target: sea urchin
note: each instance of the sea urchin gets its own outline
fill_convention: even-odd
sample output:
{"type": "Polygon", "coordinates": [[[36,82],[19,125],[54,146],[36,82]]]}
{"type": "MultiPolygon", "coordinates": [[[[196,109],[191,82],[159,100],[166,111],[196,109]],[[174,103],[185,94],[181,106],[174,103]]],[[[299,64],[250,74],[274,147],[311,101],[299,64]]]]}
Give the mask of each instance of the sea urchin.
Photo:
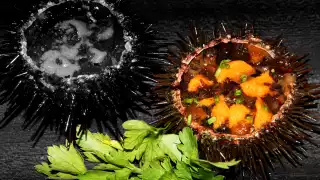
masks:
{"type": "Polygon", "coordinates": [[[95,119],[101,132],[103,126],[109,129],[115,135],[119,135],[118,121],[134,117],[136,111],[146,112],[140,105],[149,105],[148,93],[154,82],[152,74],[161,70],[161,59],[162,53],[158,51],[159,47],[149,26],[130,15],[130,11],[122,1],[106,2],[102,0],[82,0],[78,1],[60,0],[41,4],[32,14],[30,18],[7,29],[7,34],[1,39],[0,52],[1,65],[0,70],[0,104],[8,103],[8,107],[4,118],[0,123],[2,128],[21,113],[25,119],[23,128],[39,125],[31,140],[38,140],[48,127],[57,131],[62,135],[66,135],[70,142],[76,138],[76,127],[81,124],[81,129],[85,131],[95,119]]]}
{"type": "Polygon", "coordinates": [[[223,31],[217,31],[212,39],[202,31],[193,26],[191,31],[191,35],[185,38],[179,34],[180,39],[176,41],[176,48],[171,49],[169,60],[173,65],[166,74],[160,76],[161,80],[157,91],[160,97],[165,98],[163,102],[159,103],[161,110],[158,114],[160,118],[159,125],[168,124],[173,131],[187,125],[193,129],[198,138],[201,151],[203,156],[210,161],[219,161],[230,160],[235,158],[241,160],[241,170],[249,170],[249,176],[259,179],[268,179],[268,168],[274,169],[274,159],[281,161],[283,156],[293,165],[299,164],[299,154],[304,155],[303,141],[308,141],[312,143],[311,136],[305,131],[320,133],[318,122],[319,113],[315,111],[318,105],[316,101],[320,98],[320,85],[307,82],[310,70],[305,56],[298,56],[287,51],[280,37],[273,39],[263,40],[253,35],[252,30],[247,27],[239,33],[228,33],[224,26],[222,26],[223,31]]]}

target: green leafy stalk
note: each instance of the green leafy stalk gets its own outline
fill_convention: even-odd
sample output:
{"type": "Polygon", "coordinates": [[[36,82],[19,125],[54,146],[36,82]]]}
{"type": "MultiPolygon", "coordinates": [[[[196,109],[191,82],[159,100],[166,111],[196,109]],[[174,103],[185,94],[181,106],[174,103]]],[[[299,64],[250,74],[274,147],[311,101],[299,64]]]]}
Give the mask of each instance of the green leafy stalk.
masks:
{"type": "Polygon", "coordinates": [[[35,169],[39,172],[46,175],[50,178],[70,179],[74,179],[77,175],[81,175],[86,173],[87,171],[83,158],[78,151],[74,148],[73,144],[71,144],[68,150],[64,145],[56,146],[52,146],[48,147],[48,159],[50,163],[50,164],[44,162],[41,164],[35,166],[35,169]],[[59,173],[53,174],[52,175],[52,171],[59,171],[59,173]]]}
{"type": "Polygon", "coordinates": [[[57,146],[48,147],[48,159],[51,164],[50,165],[51,169],[54,170],[77,175],[80,174],[84,174],[87,170],[84,164],[84,162],[83,158],[80,154],[74,147],[71,143],[69,150],[64,146],[60,145],[59,147],[57,146]]]}
{"type": "Polygon", "coordinates": [[[188,127],[185,128],[177,134],[164,134],[163,128],[155,128],[142,121],[134,120],[130,120],[122,124],[125,130],[125,139],[121,142],[111,140],[109,136],[98,133],[93,133],[89,132],[83,136],[78,136],[77,145],[81,150],[82,154],[72,145],[67,149],[64,145],[48,147],[48,157],[49,163],[44,162],[35,166],[36,171],[45,175],[50,179],[108,180],[181,180],[179,179],[190,180],[194,179],[203,180],[221,180],[225,178],[217,174],[215,170],[219,168],[227,169],[231,166],[235,165],[240,162],[233,160],[229,162],[210,162],[205,160],[199,159],[197,140],[193,133],[192,129],[188,127]],[[85,165],[83,156],[87,162],[97,163],[92,169],[88,170],[85,165]]]}

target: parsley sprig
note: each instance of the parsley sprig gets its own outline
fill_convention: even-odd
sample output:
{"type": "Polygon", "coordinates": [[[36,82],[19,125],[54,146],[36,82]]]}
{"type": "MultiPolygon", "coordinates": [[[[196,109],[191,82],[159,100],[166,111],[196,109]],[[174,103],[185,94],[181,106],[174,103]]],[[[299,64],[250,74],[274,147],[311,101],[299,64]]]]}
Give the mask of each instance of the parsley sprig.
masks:
{"type": "Polygon", "coordinates": [[[48,158],[49,162],[44,162],[35,166],[36,171],[45,175],[50,179],[104,180],[178,180],[182,179],[187,180],[199,179],[214,180],[221,180],[225,178],[215,172],[216,168],[222,168],[226,169],[239,163],[239,161],[234,160],[227,162],[210,162],[205,160],[199,159],[197,140],[191,128],[186,127],[177,134],[164,134],[165,129],[153,127],[142,121],[136,120],[128,120],[123,125],[125,131],[124,136],[124,140],[120,142],[113,140],[107,135],[100,133],[92,133],[88,131],[86,135],[78,136],[76,143],[79,150],[71,144],[68,150],[64,145],[48,147],[48,158]],[[88,170],[85,164],[86,161],[96,164],[93,168],[88,170]]]}

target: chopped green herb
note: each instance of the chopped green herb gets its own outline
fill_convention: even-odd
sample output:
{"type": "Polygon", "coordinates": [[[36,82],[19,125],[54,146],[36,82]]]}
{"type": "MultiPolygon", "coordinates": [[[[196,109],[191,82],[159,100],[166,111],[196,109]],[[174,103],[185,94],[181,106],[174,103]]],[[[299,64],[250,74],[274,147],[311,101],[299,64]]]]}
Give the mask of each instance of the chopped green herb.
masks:
{"type": "Polygon", "coordinates": [[[224,60],[221,61],[219,66],[215,73],[215,77],[218,77],[220,74],[222,70],[222,69],[226,69],[230,68],[230,64],[229,66],[228,62],[232,61],[228,59],[224,60]]]}
{"type": "Polygon", "coordinates": [[[253,116],[250,115],[246,117],[246,120],[248,120],[252,121],[253,120],[253,116]]]}
{"type": "Polygon", "coordinates": [[[235,103],[238,104],[243,104],[244,100],[241,96],[240,98],[236,98],[235,103]]]}
{"type": "Polygon", "coordinates": [[[207,122],[210,126],[211,125],[215,122],[217,118],[216,117],[212,117],[208,119],[207,122]]]}
{"type": "Polygon", "coordinates": [[[247,75],[243,74],[240,76],[240,79],[242,83],[247,81],[247,77],[248,79],[247,75]]]}
{"type": "Polygon", "coordinates": [[[195,98],[185,98],[183,101],[184,103],[189,104],[195,103],[198,104],[198,100],[195,98]]]}
{"type": "Polygon", "coordinates": [[[222,60],[220,63],[221,66],[221,64],[225,64],[232,61],[229,59],[224,59],[226,60],[222,60]]]}
{"type": "Polygon", "coordinates": [[[263,103],[262,108],[267,111],[270,109],[264,104],[263,103]]]}
{"type": "Polygon", "coordinates": [[[220,68],[222,69],[226,69],[230,68],[230,65],[226,63],[222,63],[224,64],[220,64],[220,68]]]}
{"type": "Polygon", "coordinates": [[[220,74],[222,70],[221,68],[218,68],[215,73],[215,77],[218,77],[220,74]]]}
{"type": "Polygon", "coordinates": [[[240,89],[236,89],[238,90],[235,90],[234,94],[235,96],[239,96],[242,95],[242,91],[240,89]]]}
{"type": "Polygon", "coordinates": [[[190,113],[187,118],[187,125],[190,126],[191,124],[192,119],[192,115],[190,113]]]}
{"type": "Polygon", "coordinates": [[[216,104],[220,103],[219,102],[219,96],[216,96],[214,97],[215,103],[216,104]]]}
{"type": "Polygon", "coordinates": [[[194,98],[186,98],[182,101],[187,104],[192,104],[194,100],[192,99],[194,98]]]}

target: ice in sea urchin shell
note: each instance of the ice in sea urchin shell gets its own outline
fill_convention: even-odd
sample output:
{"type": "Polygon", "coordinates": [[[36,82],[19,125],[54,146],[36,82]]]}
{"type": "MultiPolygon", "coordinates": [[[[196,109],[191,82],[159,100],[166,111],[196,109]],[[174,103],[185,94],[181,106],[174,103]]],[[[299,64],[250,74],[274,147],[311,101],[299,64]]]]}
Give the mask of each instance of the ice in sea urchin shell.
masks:
{"type": "Polygon", "coordinates": [[[100,131],[104,127],[108,128],[114,135],[119,135],[118,121],[135,117],[137,111],[146,112],[140,105],[148,106],[150,102],[147,98],[150,89],[155,81],[152,74],[161,71],[162,60],[161,53],[149,25],[143,23],[133,16],[124,2],[118,1],[108,2],[101,0],[82,0],[78,1],[64,0],[41,3],[29,18],[6,29],[7,35],[1,38],[0,51],[1,66],[0,71],[0,104],[8,103],[8,108],[4,117],[0,122],[1,127],[5,126],[21,113],[25,120],[22,128],[37,126],[37,130],[31,138],[37,141],[48,128],[54,129],[62,135],[66,135],[70,142],[76,138],[76,128],[79,124],[84,132],[91,124],[95,120],[100,131]]]}
{"type": "Polygon", "coordinates": [[[234,159],[241,159],[240,169],[244,172],[249,172],[249,176],[255,179],[268,179],[268,168],[274,169],[275,160],[282,162],[283,157],[295,166],[299,165],[300,155],[305,156],[303,145],[306,140],[313,143],[312,137],[308,132],[320,133],[317,108],[320,95],[320,85],[308,82],[311,70],[307,63],[306,56],[299,56],[289,52],[283,44],[280,36],[274,39],[267,39],[263,40],[253,35],[252,30],[247,26],[238,33],[236,31],[232,33],[228,32],[222,23],[222,31],[216,31],[212,37],[192,25],[190,36],[184,37],[178,33],[180,39],[176,41],[176,48],[172,48],[168,60],[173,64],[168,69],[166,74],[158,75],[160,79],[156,93],[165,100],[159,103],[159,125],[168,124],[171,130],[177,130],[186,125],[190,126],[197,135],[202,156],[211,161],[222,161],[234,159]]]}

